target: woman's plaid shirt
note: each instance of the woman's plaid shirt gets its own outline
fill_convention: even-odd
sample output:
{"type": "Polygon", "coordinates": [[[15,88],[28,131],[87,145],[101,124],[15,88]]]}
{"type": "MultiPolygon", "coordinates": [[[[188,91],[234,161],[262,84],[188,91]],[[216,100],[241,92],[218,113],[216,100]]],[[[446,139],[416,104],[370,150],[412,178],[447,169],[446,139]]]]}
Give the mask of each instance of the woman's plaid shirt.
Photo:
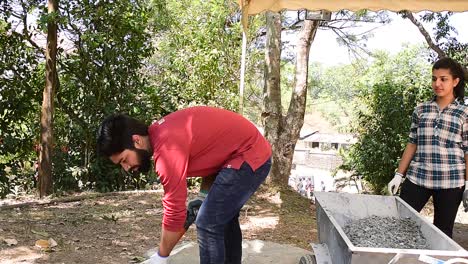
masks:
{"type": "Polygon", "coordinates": [[[431,189],[444,189],[460,187],[465,184],[465,160],[464,155],[468,153],[468,125],[467,121],[468,113],[468,107],[456,100],[441,111],[434,99],[432,101],[426,102],[417,106],[413,112],[409,138],[409,142],[417,145],[417,150],[409,166],[406,176],[410,181],[418,185],[431,189]]]}

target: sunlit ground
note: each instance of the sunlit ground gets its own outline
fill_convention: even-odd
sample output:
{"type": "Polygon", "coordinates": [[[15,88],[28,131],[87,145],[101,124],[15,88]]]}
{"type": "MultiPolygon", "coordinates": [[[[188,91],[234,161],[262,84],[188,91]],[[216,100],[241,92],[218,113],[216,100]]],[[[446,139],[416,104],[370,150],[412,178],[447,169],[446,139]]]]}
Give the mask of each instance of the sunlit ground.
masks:
{"type": "Polygon", "coordinates": [[[24,264],[35,263],[35,259],[36,260],[44,256],[36,251],[24,246],[19,246],[17,247],[13,247],[2,250],[0,250],[0,264],[9,264],[20,263],[24,264]]]}

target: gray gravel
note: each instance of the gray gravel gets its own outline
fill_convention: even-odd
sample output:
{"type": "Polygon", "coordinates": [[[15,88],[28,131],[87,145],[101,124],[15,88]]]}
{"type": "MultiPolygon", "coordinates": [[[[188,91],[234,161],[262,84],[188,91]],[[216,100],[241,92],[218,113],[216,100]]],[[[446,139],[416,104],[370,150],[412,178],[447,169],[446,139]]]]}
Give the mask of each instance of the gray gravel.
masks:
{"type": "Polygon", "coordinates": [[[414,249],[429,249],[425,239],[422,234],[419,227],[416,222],[408,218],[399,219],[394,217],[382,217],[373,216],[355,221],[354,221],[344,227],[344,231],[354,246],[362,247],[385,248],[414,249]]]}

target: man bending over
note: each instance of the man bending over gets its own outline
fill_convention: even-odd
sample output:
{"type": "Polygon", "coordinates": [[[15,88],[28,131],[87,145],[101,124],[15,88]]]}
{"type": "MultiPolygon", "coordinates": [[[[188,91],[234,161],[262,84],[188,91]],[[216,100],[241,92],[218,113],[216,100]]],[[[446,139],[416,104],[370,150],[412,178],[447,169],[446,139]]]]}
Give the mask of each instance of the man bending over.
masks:
{"type": "Polygon", "coordinates": [[[107,117],[102,123],[99,129],[97,143],[99,153],[105,156],[128,172],[148,172],[152,162],[164,189],[163,205],[164,211],[160,244],[158,252],[149,258],[149,264],[166,264],[167,258],[188,227],[185,223],[187,216],[186,200],[187,196],[186,177],[200,177],[214,180],[210,188],[202,179],[202,189],[209,190],[200,207],[196,219],[197,233],[201,264],[241,263],[242,251],[242,236],[238,220],[240,210],[268,175],[271,165],[271,146],[252,123],[240,115],[230,111],[211,107],[199,106],[176,111],[155,122],[149,126],[126,115],[118,114],[107,117]]]}

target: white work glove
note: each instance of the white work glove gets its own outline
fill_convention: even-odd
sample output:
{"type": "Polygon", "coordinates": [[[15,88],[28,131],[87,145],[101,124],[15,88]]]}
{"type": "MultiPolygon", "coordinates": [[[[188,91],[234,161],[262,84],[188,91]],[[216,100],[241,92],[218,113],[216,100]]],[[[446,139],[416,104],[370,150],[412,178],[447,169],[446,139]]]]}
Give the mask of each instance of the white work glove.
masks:
{"type": "Polygon", "coordinates": [[[401,173],[397,172],[396,172],[394,177],[388,184],[388,190],[391,195],[395,195],[397,192],[400,185],[401,184],[403,175],[401,173]]]}
{"type": "Polygon", "coordinates": [[[468,181],[465,181],[465,189],[463,195],[463,204],[465,212],[468,212],[468,181]]]}
{"type": "Polygon", "coordinates": [[[141,263],[142,264],[167,264],[167,261],[168,257],[163,257],[159,256],[159,252],[154,253],[149,259],[141,263]]]}

